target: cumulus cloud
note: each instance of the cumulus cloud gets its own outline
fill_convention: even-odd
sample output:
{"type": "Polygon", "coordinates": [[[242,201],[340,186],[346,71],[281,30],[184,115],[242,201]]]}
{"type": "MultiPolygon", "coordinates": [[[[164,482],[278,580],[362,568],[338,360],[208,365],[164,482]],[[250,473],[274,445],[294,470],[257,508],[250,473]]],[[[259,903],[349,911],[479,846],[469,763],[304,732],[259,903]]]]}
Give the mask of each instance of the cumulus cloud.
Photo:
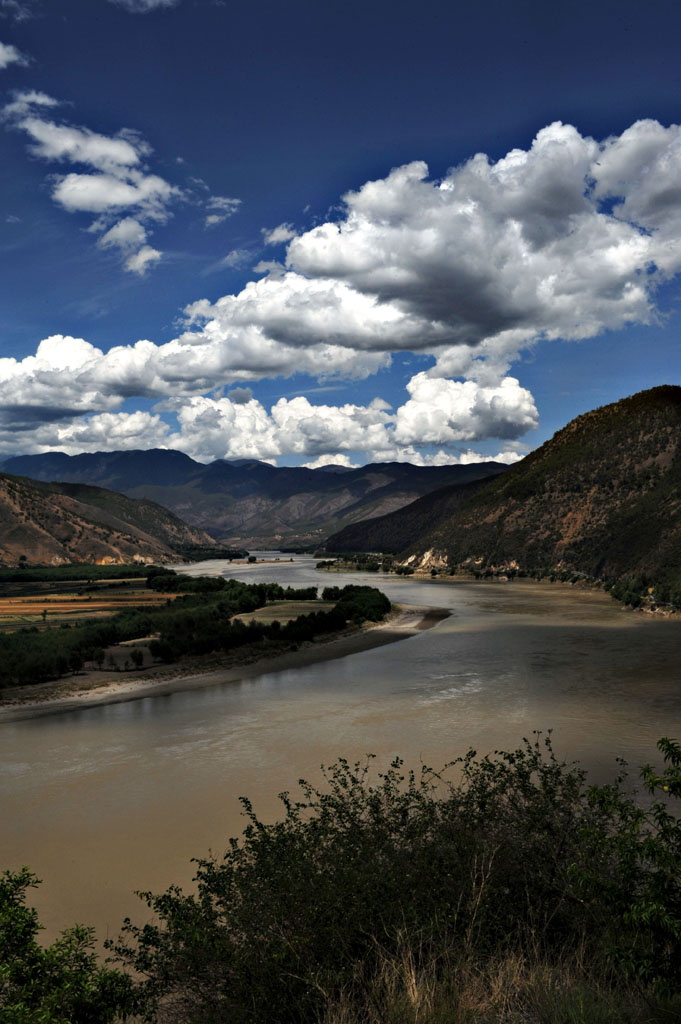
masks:
{"type": "MultiPolygon", "coordinates": [[[[431,395],[420,392],[417,381],[408,403],[395,411],[378,397],[368,404],[314,405],[304,396],[279,399],[269,411],[255,398],[232,393],[222,398],[198,396],[169,405],[176,411],[179,431],[167,437],[167,443],[201,460],[248,457],[270,461],[284,455],[295,455],[309,459],[304,465],[314,468],[334,464],[352,466],[348,452],[365,452],[368,458],[377,461],[409,461],[422,465],[439,465],[477,461],[515,462],[522,456],[511,446],[497,456],[479,456],[470,450],[462,451],[454,443],[464,432],[450,430],[449,435],[439,438],[421,437],[413,430],[405,442],[404,427],[406,421],[416,426],[419,413],[425,418],[431,410],[431,395]],[[434,452],[424,452],[418,449],[433,439],[444,446],[434,452]]],[[[475,434],[472,425],[465,436],[480,439],[494,423],[492,419],[493,396],[479,388],[477,398],[470,393],[467,410],[470,420],[477,414],[479,434],[475,434]]],[[[526,408],[528,392],[524,392],[517,411],[515,437],[524,432],[529,422],[526,408]]],[[[504,427],[511,436],[512,394],[516,392],[515,382],[510,382],[505,405],[504,427]]]]}
{"type": "Polygon", "coordinates": [[[3,70],[13,64],[17,64],[23,67],[29,63],[28,58],[23,54],[13,45],[0,42],[0,70],[3,70]]]}
{"type": "Polygon", "coordinates": [[[117,248],[124,257],[124,265],[126,269],[141,276],[145,274],[148,268],[162,258],[161,252],[146,244],[147,232],[141,223],[134,218],[126,217],[115,224],[99,239],[97,244],[101,248],[117,248]]]}
{"type": "Polygon", "coordinates": [[[101,351],[82,339],[59,335],[42,340],[35,354],[20,361],[10,358],[0,358],[0,390],[2,394],[0,409],[0,422],[17,430],[32,428],[39,423],[67,419],[73,415],[116,408],[121,398],[86,378],[88,368],[93,366],[104,356],[101,351]]]}
{"type": "Polygon", "coordinates": [[[228,392],[227,397],[233,404],[245,404],[252,400],[253,396],[253,392],[251,388],[245,387],[236,387],[228,392]]]}
{"type": "Polygon", "coordinates": [[[351,462],[350,458],[347,455],[337,454],[328,454],[320,456],[314,461],[302,464],[305,468],[314,469],[323,468],[329,466],[341,466],[350,469],[359,468],[359,464],[351,462]]]}
{"type": "Polygon", "coordinates": [[[279,261],[271,260],[259,260],[252,268],[253,272],[259,274],[269,274],[270,276],[281,277],[285,272],[285,268],[279,261]]]}
{"type": "Polygon", "coordinates": [[[101,445],[107,423],[111,427],[105,447],[116,447],[137,424],[139,428],[138,446],[155,446],[160,443],[180,449],[201,460],[246,457],[271,460],[290,453],[312,461],[324,457],[327,463],[348,452],[365,451],[369,458],[409,460],[427,464],[439,456],[419,455],[413,445],[441,443],[439,458],[452,463],[461,457],[454,441],[482,436],[502,423],[507,436],[518,436],[531,423],[533,406],[527,392],[511,380],[498,389],[501,397],[476,384],[466,385],[465,396],[455,390],[435,398],[451,417],[458,415],[467,423],[466,429],[431,430],[423,424],[433,423],[433,385],[439,383],[417,374],[409,386],[410,399],[395,411],[380,397],[364,404],[314,405],[305,397],[280,398],[268,411],[247,386],[236,386],[223,398],[194,393],[199,389],[206,390],[219,375],[206,362],[207,352],[199,345],[193,372],[188,379],[185,354],[176,342],[161,347],[144,340],[131,347],[117,346],[105,354],[82,339],[58,335],[44,340],[33,357],[0,360],[0,372],[5,426],[20,432],[20,450],[41,450],[50,437],[54,446],[101,445]],[[116,410],[125,398],[141,395],[162,397],[152,417],[132,419],[116,410]],[[173,411],[179,428],[172,435],[160,414],[173,411]],[[199,366],[204,375],[197,389],[199,366]]]}
{"type": "Polygon", "coordinates": [[[296,232],[292,225],[287,223],[283,223],[270,230],[266,229],[262,229],[263,238],[266,245],[274,245],[288,242],[296,237],[296,232]]]}
{"type": "MultiPolygon", "coordinates": [[[[49,411],[62,402],[65,412],[108,414],[117,400],[137,394],[164,400],[180,427],[167,441],[199,457],[275,458],[290,453],[309,460],[362,450],[377,458],[466,460],[471,443],[497,437],[502,443],[498,459],[512,462],[519,454],[512,442],[538,423],[533,397],[508,370],[523,350],[541,340],[591,338],[606,330],[654,320],[656,289],[681,268],[681,130],[641,120],[620,135],[599,142],[558,121],[540,131],[528,150],[513,150],[495,163],[481,153],[432,181],[424,163],[413,162],[345,196],[341,218],[287,238],[286,267],[247,284],[239,293],[187,306],[185,331],[163,346],[145,340],[101,354],[81,343],[61,396],[59,370],[13,363],[7,396],[37,396],[49,411]],[[307,373],[318,379],[367,377],[390,364],[391,354],[400,350],[431,356],[432,365],[411,376],[404,402],[394,411],[379,401],[365,405],[313,405],[305,398],[281,399],[268,410],[252,396],[215,398],[227,384],[244,386],[262,378],[307,373]]],[[[171,198],[163,181],[146,172],[140,139],[124,134],[106,139],[83,130],[37,132],[27,127],[32,145],[53,160],[79,160],[86,168],[58,179],[54,196],[62,205],[114,217],[101,230],[100,245],[115,246],[138,273],[161,255],[145,239],[155,207],[163,217],[171,198]],[[99,187],[106,176],[111,179],[106,208],[99,187]]],[[[49,96],[15,97],[13,118],[48,123],[49,96]]],[[[282,242],[292,227],[279,225],[264,240],[282,242]]]]}
{"type": "Polygon", "coordinates": [[[127,252],[131,249],[138,249],[146,242],[147,234],[145,229],[139,221],[131,217],[127,217],[118,222],[99,239],[98,244],[101,248],[117,247],[127,252]]]}
{"type": "Polygon", "coordinates": [[[345,196],[345,216],[339,223],[324,223],[289,243],[287,266],[309,279],[333,279],[381,302],[398,303],[404,313],[439,325],[444,340],[436,354],[444,361],[462,359],[461,345],[474,350],[485,344],[489,356],[499,344],[512,358],[519,348],[539,338],[583,338],[630,323],[651,320],[652,295],[663,274],[679,270],[679,248],[668,243],[678,235],[678,222],[661,232],[661,206],[681,212],[681,201],[669,189],[681,162],[678,125],[664,129],[654,122],[638,123],[618,138],[600,143],[580,135],[574,127],[557,122],[540,131],[529,150],[514,150],[494,164],[482,153],[450,171],[441,181],[428,181],[426,164],[413,162],[345,196]],[[613,209],[611,199],[622,196],[613,209]]]}
{"type": "Polygon", "coordinates": [[[181,197],[181,190],[145,168],[145,160],[151,155],[151,146],[135,132],[123,130],[113,136],[106,136],[86,128],[52,120],[49,115],[59,104],[54,98],[37,91],[16,92],[12,101],[3,108],[2,116],[9,126],[28,135],[30,152],[36,157],[52,163],[80,165],[86,169],[55,176],[52,189],[52,199],[69,213],[85,213],[97,216],[90,230],[101,233],[98,244],[104,249],[116,247],[120,250],[124,268],[141,275],[162,256],[159,251],[146,244],[147,234],[144,224],[165,222],[169,218],[171,201],[181,197]]]}
{"type": "Polygon", "coordinates": [[[162,259],[162,253],[149,245],[145,245],[136,252],[132,253],[125,261],[124,265],[126,269],[141,276],[145,274],[149,267],[162,259]]]}
{"type": "Polygon", "coordinates": [[[411,379],[406,388],[411,397],[398,411],[394,438],[399,444],[459,442],[491,437],[503,439],[514,439],[537,426],[538,415],[531,393],[520,386],[517,378],[505,377],[497,387],[486,387],[472,380],[462,382],[449,379],[429,377],[426,372],[420,372],[411,379]]]}

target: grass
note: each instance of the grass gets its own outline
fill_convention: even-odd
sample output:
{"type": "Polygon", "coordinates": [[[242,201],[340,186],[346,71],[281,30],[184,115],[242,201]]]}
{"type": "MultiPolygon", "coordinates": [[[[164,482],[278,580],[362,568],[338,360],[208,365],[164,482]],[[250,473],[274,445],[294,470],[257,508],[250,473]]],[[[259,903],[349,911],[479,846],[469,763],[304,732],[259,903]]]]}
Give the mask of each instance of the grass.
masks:
{"type": "Polygon", "coordinates": [[[275,621],[279,621],[282,625],[301,616],[306,615],[313,611],[330,611],[336,603],[332,601],[287,601],[283,600],[269,603],[263,607],[247,613],[241,613],[233,618],[247,622],[254,621],[268,625],[275,621]]]}
{"type": "Polygon", "coordinates": [[[537,954],[509,953],[503,957],[480,962],[463,956],[461,949],[444,949],[424,960],[421,949],[408,941],[396,954],[385,954],[378,968],[365,977],[359,969],[355,985],[350,987],[339,997],[329,1000],[320,1019],[321,1024],[668,1024],[681,1019],[681,997],[654,995],[626,982],[614,986],[607,973],[598,978],[580,950],[557,964],[537,954]]]}

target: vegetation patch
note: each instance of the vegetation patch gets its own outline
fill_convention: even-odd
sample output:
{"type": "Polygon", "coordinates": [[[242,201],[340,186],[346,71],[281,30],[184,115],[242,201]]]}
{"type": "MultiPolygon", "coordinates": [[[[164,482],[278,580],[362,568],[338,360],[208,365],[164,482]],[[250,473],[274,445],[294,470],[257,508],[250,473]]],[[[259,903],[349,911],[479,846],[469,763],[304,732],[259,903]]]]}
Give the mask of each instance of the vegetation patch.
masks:
{"type": "MultiPolygon", "coordinates": [[[[43,623],[0,635],[0,688],[46,682],[81,670],[87,662],[97,666],[139,668],[148,660],[140,648],[116,655],[109,649],[127,642],[153,637],[146,646],[152,659],[167,664],[188,656],[227,652],[250,645],[260,645],[263,655],[288,649],[321,635],[339,632],[350,622],[380,621],[391,608],[389,600],[371,587],[332,588],[335,596],[317,600],[317,588],[284,588],[275,583],[247,584],[221,577],[191,577],[155,567],[148,571],[146,583],[151,592],[149,601],[141,605],[142,594],[133,606],[95,622],[50,624],[50,615],[46,612],[43,623]],[[270,618],[267,609],[274,602],[294,602],[306,608],[305,614],[270,618]],[[265,612],[259,620],[254,613],[264,608],[265,612]]],[[[40,602],[43,613],[50,605],[40,602]]]]}

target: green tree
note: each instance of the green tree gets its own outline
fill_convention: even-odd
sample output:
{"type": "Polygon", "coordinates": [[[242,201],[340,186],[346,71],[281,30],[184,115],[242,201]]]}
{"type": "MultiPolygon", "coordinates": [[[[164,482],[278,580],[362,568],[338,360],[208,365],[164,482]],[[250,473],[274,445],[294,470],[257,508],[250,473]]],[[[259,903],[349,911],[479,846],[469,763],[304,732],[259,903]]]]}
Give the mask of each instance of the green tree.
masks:
{"type": "Polygon", "coordinates": [[[36,911],[25,906],[26,892],[39,883],[27,867],[15,872],[5,871],[0,877],[0,1020],[5,1024],[98,1024],[129,1019],[139,1008],[132,979],[120,971],[98,966],[92,929],[77,926],[64,931],[52,945],[44,948],[35,940],[40,928],[36,911]]]}

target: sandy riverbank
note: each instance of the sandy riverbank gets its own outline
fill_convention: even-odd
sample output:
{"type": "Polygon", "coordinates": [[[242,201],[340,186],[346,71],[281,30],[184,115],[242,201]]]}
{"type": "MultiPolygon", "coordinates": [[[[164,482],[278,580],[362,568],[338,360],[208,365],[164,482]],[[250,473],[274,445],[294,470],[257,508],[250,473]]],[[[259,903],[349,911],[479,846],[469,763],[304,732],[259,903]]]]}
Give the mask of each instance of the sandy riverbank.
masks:
{"type": "Polygon", "coordinates": [[[218,683],[237,681],[270,672],[282,671],[347,656],[408,638],[434,626],[450,615],[449,609],[398,606],[385,622],[375,625],[366,625],[328,638],[320,638],[292,650],[263,657],[262,651],[238,650],[222,656],[214,655],[191,659],[172,665],[155,666],[146,670],[123,673],[96,671],[86,672],[52,683],[6,689],[0,696],[0,723],[25,719],[186,690],[218,683]]]}

